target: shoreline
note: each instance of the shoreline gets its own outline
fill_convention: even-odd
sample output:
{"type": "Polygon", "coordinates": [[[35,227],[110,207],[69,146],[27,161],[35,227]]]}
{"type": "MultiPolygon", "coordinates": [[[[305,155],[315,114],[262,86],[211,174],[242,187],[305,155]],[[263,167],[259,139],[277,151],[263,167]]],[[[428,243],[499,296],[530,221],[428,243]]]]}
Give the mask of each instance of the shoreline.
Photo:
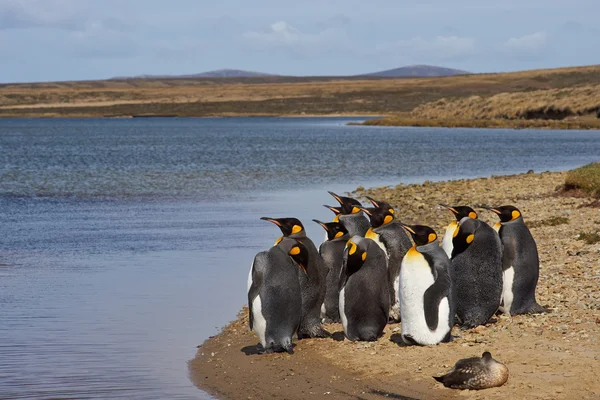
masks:
{"type": "MultiPolygon", "coordinates": [[[[195,358],[189,362],[190,377],[196,386],[222,399],[273,398],[305,399],[309,397],[381,399],[386,397],[427,399],[465,397],[477,399],[534,398],[540,399],[573,398],[592,399],[600,396],[597,376],[600,372],[600,267],[597,262],[600,251],[600,243],[588,244],[577,238],[580,233],[600,230],[600,214],[597,208],[586,207],[592,199],[558,194],[555,189],[564,183],[566,172],[544,172],[406,185],[355,190],[351,195],[362,199],[366,195],[390,202],[406,222],[430,225],[441,235],[452,217],[447,211],[437,207],[437,203],[481,205],[513,204],[520,208],[538,246],[541,266],[537,294],[539,303],[552,310],[549,314],[530,316],[499,316],[485,326],[466,331],[453,328],[454,342],[430,347],[408,347],[398,344],[399,323],[388,325],[382,338],[373,343],[343,341],[341,324],[326,325],[335,339],[309,339],[296,342],[295,354],[252,355],[258,339],[248,328],[246,308],[217,335],[208,339],[201,345],[195,358]],[[431,376],[444,373],[460,358],[478,356],[489,350],[494,357],[509,366],[509,381],[503,387],[479,391],[460,391],[448,389],[433,380],[431,376]],[[568,218],[557,223],[556,216],[568,218]]],[[[479,210],[481,220],[496,223],[494,214],[479,210]]]]}
{"type": "Polygon", "coordinates": [[[600,130],[600,119],[566,120],[522,119],[508,119],[504,120],[490,119],[466,120],[436,119],[382,116],[381,113],[335,113],[319,114],[309,113],[301,114],[285,113],[281,114],[273,113],[229,113],[201,115],[185,114],[126,114],[104,115],[92,113],[83,113],[41,112],[39,113],[30,113],[0,114],[0,120],[23,119],[125,119],[183,118],[197,118],[201,119],[216,118],[284,118],[288,119],[303,118],[369,118],[364,121],[355,121],[347,123],[348,126],[394,127],[468,128],[491,129],[516,129],[569,130],[600,130]]]}

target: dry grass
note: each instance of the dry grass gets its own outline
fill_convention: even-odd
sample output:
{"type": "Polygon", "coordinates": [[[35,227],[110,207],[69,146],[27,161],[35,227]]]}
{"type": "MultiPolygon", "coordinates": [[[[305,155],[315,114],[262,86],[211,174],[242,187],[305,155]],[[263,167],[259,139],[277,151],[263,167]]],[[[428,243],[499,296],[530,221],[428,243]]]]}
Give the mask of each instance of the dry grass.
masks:
{"type": "Polygon", "coordinates": [[[522,119],[478,119],[438,118],[434,119],[426,118],[420,118],[409,115],[399,115],[385,118],[368,120],[362,123],[362,125],[375,126],[405,126],[428,127],[440,127],[455,128],[459,127],[482,128],[535,129],[600,129],[600,119],[581,118],[561,120],[533,119],[528,120],[522,119]]]}
{"type": "Polygon", "coordinates": [[[24,116],[28,117],[51,116],[59,117],[78,116],[168,115],[187,116],[244,115],[312,115],[345,114],[384,115],[411,111],[417,107],[444,98],[468,98],[473,96],[492,97],[501,93],[530,92],[586,85],[600,85],[600,66],[581,67],[496,74],[484,74],[437,78],[401,78],[397,79],[332,77],[294,78],[287,77],[188,79],[145,79],[15,84],[0,85],[0,116],[24,116]]]}
{"type": "Polygon", "coordinates": [[[584,85],[571,88],[540,90],[525,92],[503,93],[488,97],[476,96],[451,100],[443,99],[425,104],[416,108],[412,113],[414,117],[422,118],[443,119],[547,119],[560,120],[570,117],[588,115],[596,116],[600,111],[600,85],[584,85]]]}
{"type": "Polygon", "coordinates": [[[564,186],[565,190],[581,190],[597,198],[600,198],[600,162],[595,162],[570,171],[569,171],[565,179],[565,184],[564,186]]]}

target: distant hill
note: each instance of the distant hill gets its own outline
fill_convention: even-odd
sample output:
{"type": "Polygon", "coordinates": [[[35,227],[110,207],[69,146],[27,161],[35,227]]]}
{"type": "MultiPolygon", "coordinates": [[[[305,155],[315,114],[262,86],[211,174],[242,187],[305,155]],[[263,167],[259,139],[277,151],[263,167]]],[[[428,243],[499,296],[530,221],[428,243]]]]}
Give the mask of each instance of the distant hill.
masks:
{"type": "Polygon", "coordinates": [[[279,76],[277,75],[257,72],[232,69],[220,69],[218,70],[210,71],[196,74],[178,75],[142,75],[130,77],[115,77],[110,79],[116,80],[123,79],[158,79],[181,78],[230,78],[253,77],[260,77],[279,76]]]}
{"type": "Polygon", "coordinates": [[[470,74],[470,72],[454,69],[441,67],[426,65],[413,65],[372,73],[364,74],[360,76],[383,77],[427,77],[450,76],[470,74]]]}

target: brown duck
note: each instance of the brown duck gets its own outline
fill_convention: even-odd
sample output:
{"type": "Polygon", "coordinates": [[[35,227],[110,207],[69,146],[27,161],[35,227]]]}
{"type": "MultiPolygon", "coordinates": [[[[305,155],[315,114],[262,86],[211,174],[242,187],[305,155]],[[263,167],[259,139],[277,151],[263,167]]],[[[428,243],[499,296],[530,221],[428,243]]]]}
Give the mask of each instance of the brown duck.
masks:
{"type": "Polygon", "coordinates": [[[481,358],[477,357],[462,359],[457,362],[451,371],[442,376],[434,377],[437,381],[443,383],[445,387],[457,389],[467,389],[476,390],[502,386],[508,379],[508,368],[503,364],[493,359],[491,353],[486,351],[481,358]]]}

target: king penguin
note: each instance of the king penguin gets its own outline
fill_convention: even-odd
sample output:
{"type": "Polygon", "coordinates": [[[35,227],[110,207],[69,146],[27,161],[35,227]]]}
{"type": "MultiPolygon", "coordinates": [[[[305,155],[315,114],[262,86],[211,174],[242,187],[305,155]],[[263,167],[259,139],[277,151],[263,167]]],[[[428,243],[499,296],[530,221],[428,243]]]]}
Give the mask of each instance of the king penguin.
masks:
{"type": "MultiPolygon", "coordinates": [[[[364,236],[370,226],[369,219],[363,214],[361,203],[355,199],[348,197],[340,196],[330,191],[328,193],[336,199],[340,205],[340,211],[336,216],[339,221],[342,222],[348,231],[350,236],[356,236],[354,235],[364,236]]],[[[331,207],[327,206],[330,209],[335,212],[331,207]]]]}
{"type": "Polygon", "coordinates": [[[500,311],[512,315],[535,313],[543,313],[547,311],[536,302],[535,292],[539,276],[539,258],[536,243],[524,221],[520,210],[513,206],[508,205],[487,209],[499,215],[500,222],[495,225],[503,245],[503,258],[502,262],[503,276],[503,293],[500,311]]]}
{"type": "Polygon", "coordinates": [[[303,225],[297,218],[274,218],[262,217],[261,219],[271,222],[278,226],[284,235],[275,242],[276,246],[286,238],[294,239],[304,245],[307,250],[308,255],[307,268],[307,274],[299,274],[302,297],[302,319],[298,333],[299,339],[306,338],[321,338],[330,336],[328,332],[322,328],[320,316],[321,309],[325,296],[327,269],[324,262],[314,244],[306,235],[303,225]]]}
{"type": "Polygon", "coordinates": [[[340,282],[339,309],[343,327],[346,337],[353,341],[376,341],[381,335],[387,323],[389,310],[389,296],[387,290],[387,280],[386,259],[384,251],[373,241],[359,236],[354,236],[347,242],[344,253],[340,282]]]}
{"type": "Polygon", "coordinates": [[[328,271],[326,281],[326,290],[325,299],[321,309],[321,318],[326,323],[340,323],[339,306],[339,290],[340,272],[342,267],[343,255],[347,240],[350,238],[346,229],[341,222],[325,222],[313,220],[324,228],[326,232],[326,240],[319,246],[319,253],[323,259],[328,271]]]}
{"type": "Polygon", "coordinates": [[[367,197],[374,207],[370,208],[362,208],[370,218],[371,228],[366,232],[365,237],[373,240],[385,251],[388,262],[388,279],[390,299],[390,319],[395,322],[400,321],[400,299],[398,291],[399,285],[399,278],[402,261],[405,255],[412,245],[411,240],[399,222],[394,220],[395,211],[388,203],[367,197]]]}
{"type": "Polygon", "coordinates": [[[430,345],[451,341],[451,329],[454,324],[455,308],[452,285],[449,273],[450,261],[444,251],[439,245],[435,231],[426,225],[401,225],[411,234],[415,243],[403,258],[400,274],[401,314],[402,324],[402,339],[407,344],[430,345]]]}
{"type": "Polygon", "coordinates": [[[456,206],[452,207],[445,204],[439,204],[439,205],[446,208],[450,211],[455,215],[456,220],[451,222],[447,227],[442,242],[442,246],[448,257],[450,258],[452,253],[452,241],[455,232],[458,228],[458,223],[462,218],[467,217],[474,219],[477,219],[478,217],[477,213],[471,207],[467,206],[456,206]]]}
{"type": "Polygon", "coordinates": [[[249,321],[250,329],[256,333],[265,352],[284,351],[293,354],[292,337],[298,330],[301,320],[301,294],[299,280],[299,274],[306,274],[304,263],[294,261],[290,256],[301,260],[307,258],[307,250],[302,244],[294,240],[284,246],[274,246],[267,251],[260,252],[255,257],[248,278],[248,291],[249,321]]]}
{"type": "Polygon", "coordinates": [[[491,227],[481,220],[465,217],[459,221],[459,229],[455,231],[451,263],[450,276],[456,292],[456,312],[461,324],[461,329],[468,329],[480,325],[484,325],[497,310],[500,304],[502,292],[502,246],[499,236],[491,227]]]}

